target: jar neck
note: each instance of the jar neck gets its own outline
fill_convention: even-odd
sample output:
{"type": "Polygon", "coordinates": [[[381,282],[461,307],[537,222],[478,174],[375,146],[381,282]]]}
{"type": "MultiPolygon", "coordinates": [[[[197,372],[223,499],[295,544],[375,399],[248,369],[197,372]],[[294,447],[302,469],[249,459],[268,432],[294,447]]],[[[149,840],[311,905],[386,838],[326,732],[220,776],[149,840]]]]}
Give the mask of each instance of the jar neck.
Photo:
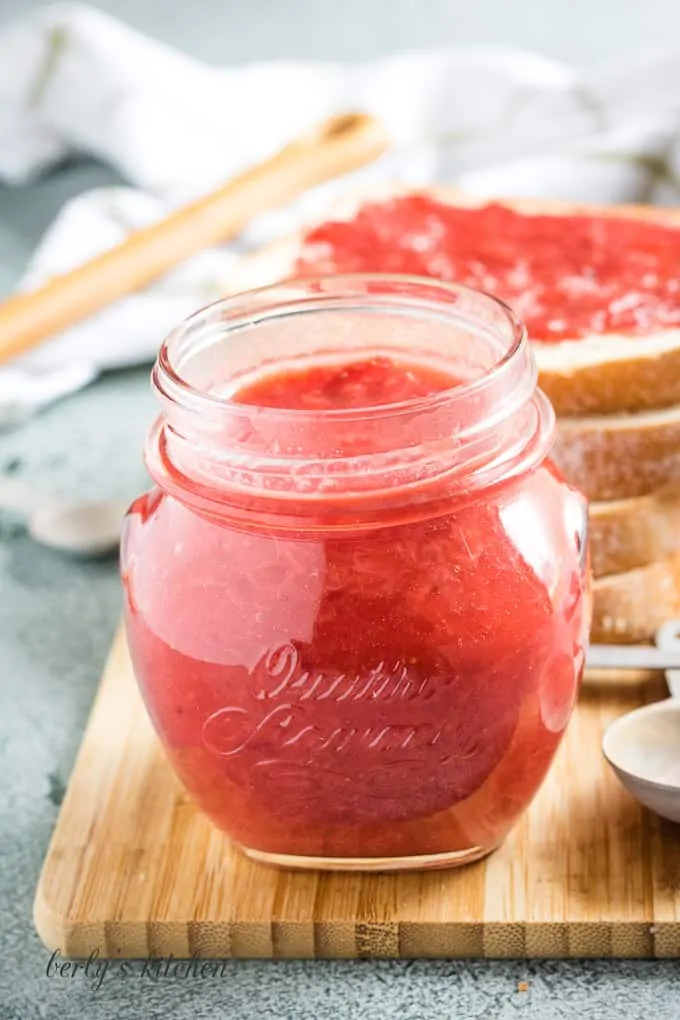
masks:
{"type": "Polygon", "coordinates": [[[164,411],[149,435],[147,465],[158,486],[201,512],[255,523],[318,521],[342,527],[359,519],[380,522],[443,501],[466,498],[532,469],[546,457],[552,441],[555,419],[549,403],[536,388],[537,372],[523,328],[499,301],[463,288],[400,277],[337,277],[327,280],[301,281],[252,293],[211,307],[177,330],[163,346],[152,377],[164,411]],[[240,384],[265,370],[318,365],[319,361],[347,361],[379,352],[434,368],[445,367],[457,383],[440,392],[396,404],[332,410],[292,410],[239,403],[229,397],[240,384]]]}

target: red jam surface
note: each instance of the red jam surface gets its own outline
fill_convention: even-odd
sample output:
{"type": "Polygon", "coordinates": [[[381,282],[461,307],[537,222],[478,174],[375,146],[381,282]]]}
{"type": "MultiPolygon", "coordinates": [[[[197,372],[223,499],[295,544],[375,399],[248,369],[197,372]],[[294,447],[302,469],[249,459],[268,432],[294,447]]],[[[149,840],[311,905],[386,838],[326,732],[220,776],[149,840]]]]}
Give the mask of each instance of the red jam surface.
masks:
{"type": "Polygon", "coordinates": [[[427,276],[476,288],[505,301],[526,324],[531,340],[551,342],[609,333],[637,335],[680,325],[680,282],[677,272],[680,230],[641,220],[610,217],[527,215],[498,204],[466,209],[439,203],[425,196],[413,196],[365,205],[351,222],[328,222],[307,235],[296,269],[299,275],[362,272],[400,273],[427,276]]]}
{"type": "Polygon", "coordinates": [[[425,365],[403,364],[397,368],[390,358],[381,355],[344,364],[324,364],[298,371],[291,371],[261,378],[252,385],[241,388],[232,399],[238,403],[295,410],[318,410],[347,409],[394,404],[438,393],[455,386],[457,381],[450,375],[425,365]]]}
{"type": "MultiPolygon", "coordinates": [[[[432,518],[424,505],[418,519],[371,529],[357,527],[324,534],[323,529],[263,533],[230,523],[226,503],[224,520],[198,512],[156,491],[136,501],[128,518],[123,551],[127,625],[133,661],[149,711],[179,775],[200,806],[242,846],[270,853],[326,857],[411,856],[490,848],[499,843],[540,785],[574,705],[584,656],[583,566],[572,510],[583,511],[581,499],[547,466],[432,518]]],[[[417,365],[372,358],[346,364],[266,376],[234,396],[239,403],[331,410],[400,400],[448,388],[455,380],[417,365]]]]}

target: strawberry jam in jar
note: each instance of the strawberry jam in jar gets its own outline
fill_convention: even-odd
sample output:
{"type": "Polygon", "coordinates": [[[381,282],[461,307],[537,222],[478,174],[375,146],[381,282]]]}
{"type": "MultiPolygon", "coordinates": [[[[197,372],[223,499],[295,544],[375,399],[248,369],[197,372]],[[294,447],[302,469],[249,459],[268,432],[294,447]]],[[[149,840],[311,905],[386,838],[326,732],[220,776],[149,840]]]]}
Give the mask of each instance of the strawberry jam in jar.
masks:
{"type": "Polygon", "coordinates": [[[132,504],[121,548],[127,631],[134,669],[148,710],[175,771],[197,804],[253,859],[289,867],[379,870],[449,866],[479,859],[498,845],[535,795],[556,751],[577,697],[589,624],[585,499],[565,482],[549,459],[555,423],[551,407],[536,385],[536,372],[523,327],[501,302],[463,287],[403,276],[355,275],[293,281],[219,302],[186,321],[163,343],[152,378],[163,409],[149,436],[145,459],[156,487],[132,504]]]}

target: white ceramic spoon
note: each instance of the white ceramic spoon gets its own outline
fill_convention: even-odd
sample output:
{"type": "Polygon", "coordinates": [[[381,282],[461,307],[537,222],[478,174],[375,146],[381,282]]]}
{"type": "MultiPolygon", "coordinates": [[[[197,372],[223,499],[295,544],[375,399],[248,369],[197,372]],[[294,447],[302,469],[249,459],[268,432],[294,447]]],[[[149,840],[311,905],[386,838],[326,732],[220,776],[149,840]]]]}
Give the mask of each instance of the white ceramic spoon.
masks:
{"type": "Polygon", "coordinates": [[[28,532],[33,539],[43,544],[70,554],[87,557],[101,556],[115,550],[119,544],[122,525],[129,501],[104,500],[90,503],[49,503],[34,512],[27,521],[28,532]]]}
{"type": "Polygon", "coordinates": [[[122,525],[129,501],[119,500],[105,500],[93,502],[62,502],[46,498],[18,483],[9,480],[0,485],[0,508],[7,509],[19,514],[24,518],[29,535],[37,542],[71,555],[83,557],[97,557],[115,551],[119,543],[122,525]]]}
{"type": "Polygon", "coordinates": [[[602,748],[604,755],[625,787],[642,803],[656,813],[675,822],[680,822],[680,621],[672,621],[661,627],[656,636],[657,649],[629,649],[636,652],[658,653],[660,662],[665,659],[665,674],[671,696],[665,700],[642,707],[624,715],[609,726],[603,737],[602,748]]]}

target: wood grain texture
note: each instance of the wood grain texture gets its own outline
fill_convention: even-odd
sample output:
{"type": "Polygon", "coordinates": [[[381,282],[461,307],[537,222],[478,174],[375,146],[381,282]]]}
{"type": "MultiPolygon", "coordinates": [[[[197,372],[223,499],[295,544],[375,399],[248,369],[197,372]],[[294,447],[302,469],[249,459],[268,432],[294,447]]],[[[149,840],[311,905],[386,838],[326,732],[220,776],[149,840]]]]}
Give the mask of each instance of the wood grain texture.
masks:
{"type": "Polygon", "coordinates": [[[46,946],[70,956],[85,956],[97,949],[102,956],[249,957],[680,957],[680,829],[647,813],[621,788],[600,754],[600,735],[608,722],[635,706],[664,696],[663,683],[653,676],[592,676],[585,682],[578,708],[558,756],[534,804],[500,849],[484,861],[459,870],[381,874],[283,872],[247,861],[194,807],[171,772],[147,718],[133,678],[124,636],[118,635],[107,666],[44,865],[35,900],[35,924],[46,946]]]}

